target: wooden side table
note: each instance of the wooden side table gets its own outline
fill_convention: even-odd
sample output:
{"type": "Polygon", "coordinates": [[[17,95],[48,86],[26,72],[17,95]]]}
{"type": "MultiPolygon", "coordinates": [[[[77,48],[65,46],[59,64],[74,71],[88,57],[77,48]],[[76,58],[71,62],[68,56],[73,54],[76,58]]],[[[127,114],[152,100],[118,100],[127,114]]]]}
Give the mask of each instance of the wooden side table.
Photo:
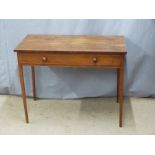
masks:
{"type": "Polygon", "coordinates": [[[46,66],[50,66],[73,67],[82,67],[86,68],[90,67],[99,68],[99,67],[106,68],[117,68],[117,101],[119,104],[119,126],[122,127],[123,100],[123,88],[124,66],[124,60],[127,49],[124,40],[124,36],[102,36],[66,35],[27,35],[24,39],[14,50],[16,53],[17,51],[18,63],[20,80],[24,107],[26,122],[27,124],[29,121],[27,108],[26,97],[24,80],[23,69],[23,65],[27,65],[31,66],[32,74],[33,99],[36,100],[35,83],[35,70],[34,65],[46,66]]]}

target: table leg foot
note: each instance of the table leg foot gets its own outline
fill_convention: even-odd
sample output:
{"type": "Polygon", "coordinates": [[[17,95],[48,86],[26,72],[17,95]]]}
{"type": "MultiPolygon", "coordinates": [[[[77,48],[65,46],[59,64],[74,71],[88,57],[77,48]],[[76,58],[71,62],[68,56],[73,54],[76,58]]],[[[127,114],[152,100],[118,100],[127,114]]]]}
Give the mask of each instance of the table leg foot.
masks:
{"type": "Polygon", "coordinates": [[[123,108],[123,103],[121,101],[119,104],[119,127],[122,127],[122,120],[123,108]]]}

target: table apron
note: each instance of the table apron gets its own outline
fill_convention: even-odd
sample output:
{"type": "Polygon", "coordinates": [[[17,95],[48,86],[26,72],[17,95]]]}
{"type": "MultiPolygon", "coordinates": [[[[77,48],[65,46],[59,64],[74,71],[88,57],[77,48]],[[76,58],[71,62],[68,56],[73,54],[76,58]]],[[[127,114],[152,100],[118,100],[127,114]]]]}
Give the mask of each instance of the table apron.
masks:
{"type": "Polygon", "coordinates": [[[50,66],[54,66],[79,67],[102,67],[115,68],[119,68],[121,67],[121,63],[124,58],[124,56],[120,54],[81,54],[73,53],[69,54],[63,53],[59,54],[53,53],[46,53],[42,52],[38,53],[24,53],[20,52],[22,53],[18,53],[18,60],[19,64],[26,65],[31,65],[50,66]]]}

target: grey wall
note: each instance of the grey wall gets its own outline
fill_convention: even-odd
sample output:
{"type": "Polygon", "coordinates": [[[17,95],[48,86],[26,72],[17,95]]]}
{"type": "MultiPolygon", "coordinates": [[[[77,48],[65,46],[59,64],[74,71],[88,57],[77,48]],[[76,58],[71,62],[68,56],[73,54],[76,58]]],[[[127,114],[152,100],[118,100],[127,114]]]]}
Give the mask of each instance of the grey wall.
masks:
{"type": "MultiPolygon", "coordinates": [[[[125,96],[139,96],[143,97],[150,96],[155,96],[155,20],[0,20],[0,94],[11,94],[20,95],[20,87],[18,73],[16,53],[12,52],[16,46],[26,35],[31,33],[36,34],[85,34],[108,35],[123,35],[126,37],[126,41],[128,48],[128,53],[126,59],[125,92],[125,96]]],[[[41,98],[75,98],[99,96],[112,96],[116,95],[116,70],[98,69],[88,69],[66,68],[38,67],[36,67],[36,82],[37,96],[41,98]]],[[[31,83],[31,73],[29,67],[25,67],[25,71],[26,91],[28,96],[31,96],[32,92],[31,83]]]]}

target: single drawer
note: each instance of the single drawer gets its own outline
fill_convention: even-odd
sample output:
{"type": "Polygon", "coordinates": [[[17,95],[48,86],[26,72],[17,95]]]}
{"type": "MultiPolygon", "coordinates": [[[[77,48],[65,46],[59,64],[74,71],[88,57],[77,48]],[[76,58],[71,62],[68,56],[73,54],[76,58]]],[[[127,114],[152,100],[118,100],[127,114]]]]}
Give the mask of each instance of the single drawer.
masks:
{"type": "Polygon", "coordinates": [[[39,52],[41,53],[20,53],[19,56],[19,62],[23,64],[36,65],[45,65],[62,66],[100,66],[119,67],[120,65],[121,60],[121,56],[120,55],[116,55],[98,54],[76,54],[78,53],[72,54],[68,54],[63,53],[59,54],[55,53],[43,53],[39,52]]]}

